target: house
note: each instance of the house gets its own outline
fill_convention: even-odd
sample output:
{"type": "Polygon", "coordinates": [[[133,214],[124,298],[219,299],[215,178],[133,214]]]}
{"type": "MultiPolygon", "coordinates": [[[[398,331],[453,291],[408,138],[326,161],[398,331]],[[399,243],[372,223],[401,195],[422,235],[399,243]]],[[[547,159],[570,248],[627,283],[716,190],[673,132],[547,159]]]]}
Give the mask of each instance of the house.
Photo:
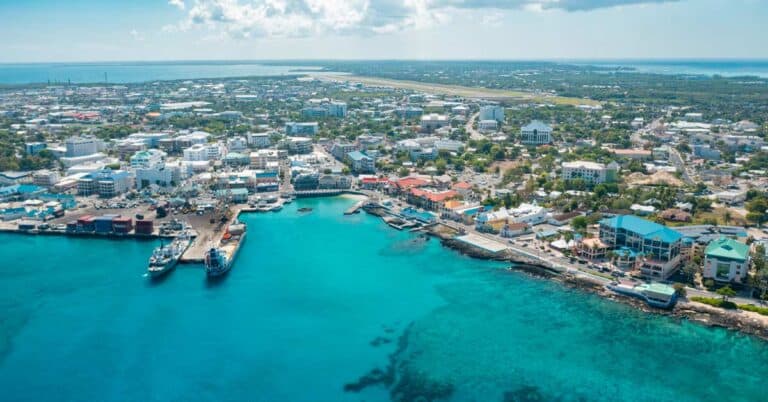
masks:
{"type": "Polygon", "coordinates": [[[577,241],[575,247],[577,255],[589,260],[601,260],[605,258],[609,248],[607,244],[606,244],[598,238],[588,238],[577,241]]]}
{"type": "Polygon", "coordinates": [[[676,231],[665,226],[631,215],[621,215],[601,220],[599,224],[599,239],[612,248],[625,250],[643,260],[640,269],[643,275],[656,279],[666,279],[677,270],[682,260],[681,251],[683,235],[676,231]]]}
{"type": "Polygon", "coordinates": [[[723,282],[735,282],[742,283],[746,279],[750,264],[749,246],[726,237],[720,237],[719,239],[713,240],[707,246],[704,253],[705,255],[703,273],[703,278],[709,278],[723,282]]]}
{"type": "Polygon", "coordinates": [[[525,223],[510,223],[505,225],[504,225],[500,231],[500,237],[510,238],[522,235],[531,232],[531,226],[525,223]]]}
{"type": "Polygon", "coordinates": [[[669,209],[662,211],[660,215],[664,220],[678,222],[691,222],[692,218],[691,214],[680,209],[676,209],[672,208],[674,209],[669,209]]]}

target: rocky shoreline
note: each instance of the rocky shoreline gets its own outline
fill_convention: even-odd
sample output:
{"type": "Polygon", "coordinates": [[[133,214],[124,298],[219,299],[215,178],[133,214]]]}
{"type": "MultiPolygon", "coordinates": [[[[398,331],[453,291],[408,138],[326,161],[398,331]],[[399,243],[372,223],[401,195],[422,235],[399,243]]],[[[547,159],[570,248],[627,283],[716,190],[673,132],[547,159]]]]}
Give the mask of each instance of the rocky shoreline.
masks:
{"type": "Polygon", "coordinates": [[[723,328],[758,337],[768,342],[768,317],[752,312],[740,310],[727,310],[692,301],[685,299],[679,300],[673,308],[668,310],[651,307],[644,302],[635,298],[617,294],[605,288],[604,284],[588,278],[565,275],[533,261],[508,253],[498,256],[483,251],[456,240],[450,234],[428,228],[427,233],[440,239],[442,245],[474,258],[498,261],[507,261],[513,264],[510,269],[519,270],[535,276],[553,279],[566,286],[597,294],[604,298],[628,305],[647,313],[667,316],[680,320],[686,320],[707,326],[723,328]]]}

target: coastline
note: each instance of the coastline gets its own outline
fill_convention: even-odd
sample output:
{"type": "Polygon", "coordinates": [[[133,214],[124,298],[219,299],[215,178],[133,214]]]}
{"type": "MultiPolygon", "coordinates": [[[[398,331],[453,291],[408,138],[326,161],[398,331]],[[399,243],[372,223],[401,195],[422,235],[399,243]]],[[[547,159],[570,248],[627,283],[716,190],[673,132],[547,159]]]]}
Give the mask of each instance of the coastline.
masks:
{"type": "Polygon", "coordinates": [[[506,253],[501,256],[496,256],[455,240],[446,234],[436,231],[433,226],[424,230],[429,235],[440,239],[442,245],[472,258],[511,262],[510,270],[522,271],[530,275],[555,281],[567,287],[594,294],[609,300],[631,306],[646,313],[669,317],[679,320],[686,320],[706,326],[726,329],[748,335],[754,336],[768,343],[768,317],[754,312],[739,310],[727,310],[682,298],[670,309],[655,308],[638,299],[616,293],[606,289],[603,283],[588,277],[576,276],[562,273],[538,263],[510,253],[506,253]]]}

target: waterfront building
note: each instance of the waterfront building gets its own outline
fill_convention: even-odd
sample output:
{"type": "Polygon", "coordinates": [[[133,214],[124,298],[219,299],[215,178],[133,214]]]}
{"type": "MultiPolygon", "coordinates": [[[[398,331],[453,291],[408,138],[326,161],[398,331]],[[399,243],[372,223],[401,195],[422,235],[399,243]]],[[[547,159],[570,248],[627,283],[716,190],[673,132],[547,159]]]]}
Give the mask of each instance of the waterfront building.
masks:
{"type": "Polygon", "coordinates": [[[505,225],[504,225],[500,231],[499,235],[502,237],[509,238],[516,237],[531,232],[531,226],[525,223],[510,223],[505,225]]]}
{"type": "Polygon", "coordinates": [[[351,166],[351,170],[356,173],[374,173],[376,169],[375,166],[375,160],[367,155],[359,151],[354,151],[347,154],[347,159],[351,166]]]}
{"type": "Polygon", "coordinates": [[[436,191],[425,189],[411,188],[407,195],[407,202],[411,204],[428,210],[437,211],[441,210],[445,202],[450,199],[457,197],[458,193],[454,190],[436,191]]]}
{"type": "Polygon", "coordinates": [[[587,238],[576,241],[575,246],[576,254],[584,258],[592,261],[601,260],[605,258],[608,251],[608,246],[598,238],[587,238]]]}
{"type": "Polygon", "coordinates": [[[486,105],[480,107],[479,116],[479,120],[482,121],[493,120],[499,123],[503,123],[505,119],[505,112],[503,106],[493,105],[486,105]]]}
{"type": "Polygon", "coordinates": [[[644,276],[660,279],[666,279],[677,270],[681,262],[681,251],[683,235],[676,231],[665,226],[631,215],[621,215],[601,220],[599,224],[600,240],[612,248],[627,248],[642,258],[641,271],[644,276]]]}
{"type": "Polygon", "coordinates": [[[525,145],[540,145],[552,143],[552,129],[549,125],[537,120],[535,120],[521,128],[521,143],[525,145]]]}
{"type": "Polygon", "coordinates": [[[576,161],[572,162],[562,162],[562,179],[566,181],[579,179],[589,184],[598,184],[606,182],[615,182],[617,172],[619,168],[618,164],[613,162],[607,166],[600,163],[585,161],[576,161]]]}
{"type": "Polygon", "coordinates": [[[286,135],[291,136],[313,136],[319,133],[319,124],[316,122],[288,122],[285,126],[286,135]]]}
{"type": "Polygon", "coordinates": [[[89,173],[79,179],[77,183],[78,194],[85,196],[96,194],[106,198],[115,196],[124,193],[133,187],[133,178],[127,171],[119,170],[104,169],[96,172],[89,173]]]}
{"type": "Polygon", "coordinates": [[[720,237],[719,239],[713,240],[707,246],[704,253],[705,255],[703,273],[703,277],[712,279],[723,282],[734,282],[743,283],[747,277],[750,264],[749,246],[732,239],[724,237],[720,237]]]}

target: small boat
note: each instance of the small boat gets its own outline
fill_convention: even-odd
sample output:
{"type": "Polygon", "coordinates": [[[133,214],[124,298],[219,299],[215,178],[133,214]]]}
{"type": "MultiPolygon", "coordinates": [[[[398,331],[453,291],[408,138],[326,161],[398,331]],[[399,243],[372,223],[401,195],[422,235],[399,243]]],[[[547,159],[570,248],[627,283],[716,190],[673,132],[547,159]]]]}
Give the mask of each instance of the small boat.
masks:
{"type": "Polygon", "coordinates": [[[174,269],[182,255],[189,247],[192,241],[192,237],[188,230],[183,230],[172,242],[167,245],[162,244],[154,250],[148,264],[148,274],[152,277],[159,277],[174,269]]]}
{"type": "Polygon", "coordinates": [[[310,212],[314,209],[307,207],[301,207],[303,208],[299,208],[297,211],[302,213],[306,212],[310,212]]]}
{"type": "Polygon", "coordinates": [[[280,212],[278,211],[282,210],[282,205],[276,205],[269,209],[273,212],[280,212]]]}

